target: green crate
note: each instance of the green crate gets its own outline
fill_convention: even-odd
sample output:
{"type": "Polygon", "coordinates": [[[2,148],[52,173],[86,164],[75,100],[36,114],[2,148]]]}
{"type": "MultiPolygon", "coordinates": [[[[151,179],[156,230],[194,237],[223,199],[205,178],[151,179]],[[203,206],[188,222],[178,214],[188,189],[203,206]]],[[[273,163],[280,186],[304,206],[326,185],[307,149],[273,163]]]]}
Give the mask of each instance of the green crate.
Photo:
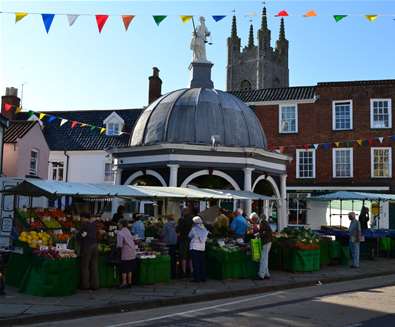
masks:
{"type": "Polygon", "coordinates": [[[341,249],[340,264],[343,265],[347,266],[349,264],[351,256],[350,253],[350,248],[347,246],[343,246],[341,249]]]}
{"type": "Polygon", "coordinates": [[[320,242],[320,265],[323,266],[328,265],[330,262],[330,254],[329,250],[330,244],[333,242],[329,239],[321,239],[320,242]]]}
{"type": "Polygon", "coordinates": [[[282,270],[284,269],[283,258],[283,247],[275,242],[273,242],[272,245],[271,249],[269,253],[269,269],[278,270],[282,270]]]}
{"type": "Polygon", "coordinates": [[[329,256],[330,260],[336,259],[340,259],[341,254],[341,250],[342,246],[340,242],[338,241],[334,241],[330,243],[329,244],[329,256]]]}
{"type": "Polygon", "coordinates": [[[139,259],[138,265],[137,284],[142,285],[152,284],[159,283],[165,283],[170,282],[171,276],[170,256],[162,256],[152,259],[139,259]]]}
{"type": "Polygon", "coordinates": [[[287,271],[296,272],[311,272],[320,270],[320,250],[302,250],[291,248],[286,248],[284,252],[285,253],[284,260],[284,266],[287,271]]]}
{"type": "Polygon", "coordinates": [[[7,285],[19,288],[23,280],[28,272],[32,261],[32,257],[31,253],[23,254],[17,254],[13,253],[10,257],[6,267],[5,276],[5,281],[7,285]]]}
{"type": "Polygon", "coordinates": [[[116,266],[111,264],[109,264],[108,265],[106,256],[99,256],[98,265],[99,287],[102,288],[111,288],[116,286],[119,285],[119,277],[118,270],[116,266]]]}

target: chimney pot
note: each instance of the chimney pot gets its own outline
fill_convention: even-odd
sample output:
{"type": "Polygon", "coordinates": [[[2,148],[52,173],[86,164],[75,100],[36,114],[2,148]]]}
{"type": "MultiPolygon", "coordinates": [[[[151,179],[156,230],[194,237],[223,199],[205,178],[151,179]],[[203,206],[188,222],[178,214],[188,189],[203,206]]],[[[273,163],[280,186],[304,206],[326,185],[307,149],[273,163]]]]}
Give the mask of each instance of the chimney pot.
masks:
{"type": "Polygon", "coordinates": [[[148,94],[149,100],[148,98],[149,105],[161,96],[162,81],[159,76],[159,70],[157,67],[153,67],[153,71],[152,76],[149,77],[149,96],[148,94]]]}

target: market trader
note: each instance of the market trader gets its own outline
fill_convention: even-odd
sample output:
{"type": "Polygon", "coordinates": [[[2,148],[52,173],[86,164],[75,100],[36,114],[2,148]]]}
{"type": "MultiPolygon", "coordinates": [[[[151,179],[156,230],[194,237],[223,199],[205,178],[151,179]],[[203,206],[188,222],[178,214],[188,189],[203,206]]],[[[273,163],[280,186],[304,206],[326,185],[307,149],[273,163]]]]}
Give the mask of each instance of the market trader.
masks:
{"type": "Polygon", "coordinates": [[[360,222],[357,220],[354,212],[349,212],[348,216],[350,220],[349,232],[350,238],[350,242],[349,242],[351,253],[352,259],[352,263],[351,268],[359,268],[360,248],[360,242],[362,237],[361,230],[360,222]]]}
{"type": "Polygon", "coordinates": [[[243,210],[239,207],[236,211],[236,216],[232,221],[230,227],[231,231],[232,230],[236,237],[240,238],[244,238],[246,234],[248,227],[248,223],[246,219],[244,218],[243,214],[243,210]]]}
{"type": "Polygon", "coordinates": [[[141,216],[140,214],[136,214],[134,219],[134,223],[132,225],[131,229],[131,233],[139,239],[142,240],[146,239],[145,238],[145,227],[143,221],[141,220],[141,216]]]}

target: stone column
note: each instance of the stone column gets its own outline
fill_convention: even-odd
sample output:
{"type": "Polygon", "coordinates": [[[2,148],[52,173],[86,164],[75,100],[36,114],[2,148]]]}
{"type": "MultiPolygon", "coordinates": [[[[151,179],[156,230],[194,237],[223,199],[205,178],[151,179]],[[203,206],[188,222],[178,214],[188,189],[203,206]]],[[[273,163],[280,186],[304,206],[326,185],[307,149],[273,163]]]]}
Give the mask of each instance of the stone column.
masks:
{"type": "Polygon", "coordinates": [[[170,164],[166,165],[170,168],[170,175],[169,182],[169,186],[176,187],[178,186],[178,173],[179,165],[177,164],[170,164]]]}
{"type": "MultiPolygon", "coordinates": [[[[118,166],[115,172],[114,184],[117,185],[121,185],[122,171],[124,171],[120,168],[118,166]]],[[[116,212],[118,207],[121,203],[120,199],[118,198],[114,198],[112,202],[112,209],[111,211],[112,215],[116,212]]]]}
{"type": "MultiPolygon", "coordinates": [[[[243,169],[244,173],[244,190],[247,191],[251,191],[252,187],[252,173],[254,169],[254,168],[247,167],[243,169]]],[[[244,210],[246,215],[248,216],[251,214],[252,204],[252,200],[246,200],[244,206],[245,204],[245,206],[244,210]]]]}
{"type": "Polygon", "coordinates": [[[288,175],[284,174],[280,176],[280,181],[281,187],[280,191],[281,193],[281,197],[280,201],[281,205],[279,212],[278,226],[279,230],[281,230],[288,226],[288,216],[286,192],[286,182],[287,176],[288,175]]]}
{"type": "MultiPolygon", "coordinates": [[[[173,187],[177,187],[178,185],[178,173],[179,165],[177,164],[169,164],[167,165],[170,169],[169,186],[173,187]]],[[[173,214],[176,216],[176,220],[178,218],[180,214],[179,206],[179,201],[177,200],[170,200],[170,198],[167,202],[167,206],[166,211],[167,214],[173,214]]]]}

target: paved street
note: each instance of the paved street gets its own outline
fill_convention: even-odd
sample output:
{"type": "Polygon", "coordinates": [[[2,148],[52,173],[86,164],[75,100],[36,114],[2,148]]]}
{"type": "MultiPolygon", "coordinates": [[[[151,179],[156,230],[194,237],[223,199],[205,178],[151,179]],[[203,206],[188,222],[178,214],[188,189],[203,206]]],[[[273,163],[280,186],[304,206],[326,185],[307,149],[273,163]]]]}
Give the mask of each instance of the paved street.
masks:
{"type": "Polygon", "coordinates": [[[395,275],[317,286],[229,299],[140,311],[50,323],[31,325],[36,327],[65,326],[94,326],[99,327],[156,326],[160,327],[171,326],[213,326],[290,326],[294,327],[305,326],[336,326],[391,327],[395,326],[395,275]]]}

